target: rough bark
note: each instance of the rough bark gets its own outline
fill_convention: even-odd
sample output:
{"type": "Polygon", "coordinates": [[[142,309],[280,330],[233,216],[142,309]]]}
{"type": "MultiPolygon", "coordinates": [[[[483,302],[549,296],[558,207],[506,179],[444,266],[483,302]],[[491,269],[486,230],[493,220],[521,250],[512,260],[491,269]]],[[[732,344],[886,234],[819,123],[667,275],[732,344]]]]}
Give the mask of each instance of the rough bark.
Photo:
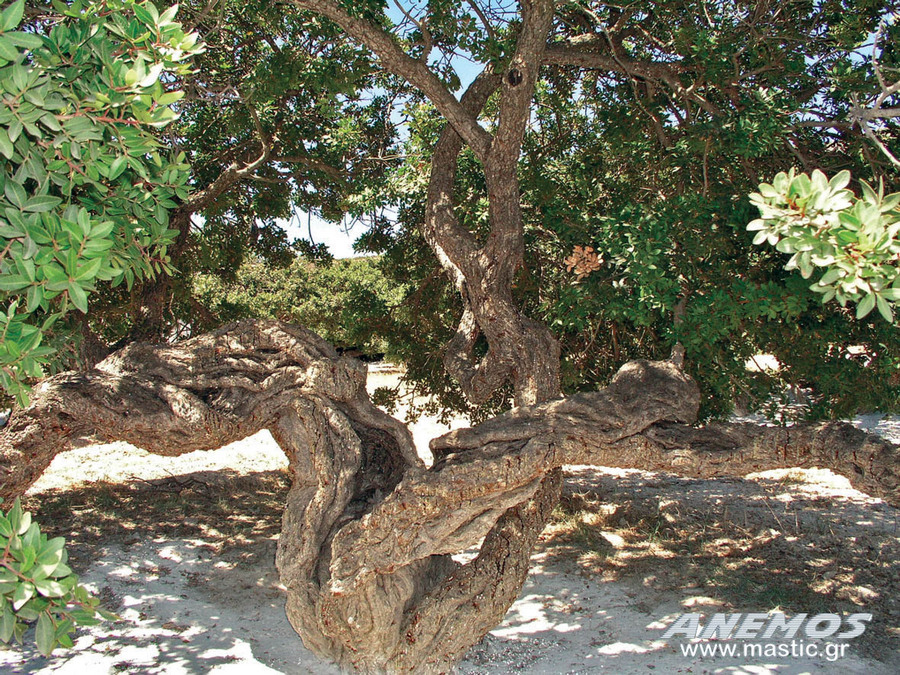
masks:
{"type": "MultiPolygon", "coordinates": [[[[0,496],[5,498],[22,493],[41,473],[57,453],[69,449],[71,442],[84,435],[131,442],[149,451],[171,457],[199,449],[213,449],[255,433],[273,423],[297,399],[317,395],[341,402],[352,414],[365,420],[371,412],[398,439],[408,434],[400,424],[377,411],[360,391],[365,381],[365,365],[350,359],[338,357],[331,345],[309,331],[273,322],[243,322],[174,346],[135,343],[105,359],[89,371],[58,374],[36,386],[30,407],[14,412],[0,437],[0,496]]],[[[400,446],[412,462],[416,455],[408,438],[400,446]]]]}
{"type": "Polygon", "coordinates": [[[811,463],[847,472],[854,484],[898,503],[897,448],[845,427],[826,426],[814,431],[718,426],[692,430],[700,396],[696,386],[672,361],[625,364],[606,389],[515,410],[473,428],[451,432],[431,443],[437,462],[429,469],[417,458],[407,428],[374,407],[366,397],[364,364],[340,355],[311,332],[273,322],[243,322],[175,346],[131,345],[87,372],[57,375],[38,386],[30,408],[14,413],[0,440],[0,493],[6,498],[22,493],[58,453],[81,434],[97,434],[109,440],[127,440],[155,453],[170,455],[217,447],[268,427],[289,458],[293,481],[285,509],[277,562],[288,595],[287,614],[306,644],[318,654],[362,672],[443,672],[500,619],[519,592],[528,568],[531,548],[557,502],[563,464],[596,464],[673,470],[700,476],[811,463]],[[463,566],[450,556],[478,545],[478,556],[463,566]]]}
{"type": "Polygon", "coordinates": [[[744,474],[785,467],[811,467],[828,468],[846,477],[854,488],[885,500],[895,506],[900,506],[900,448],[888,441],[843,422],[825,422],[814,424],[799,424],[789,427],[765,427],[752,424],[715,424],[699,429],[680,426],[654,425],[642,434],[641,445],[646,467],[658,457],[662,461],[658,468],[690,476],[707,477],[744,474]]]}
{"type": "MultiPolygon", "coordinates": [[[[521,3],[522,22],[515,52],[505,73],[484,71],[458,101],[423,63],[406,55],[392,36],[377,25],[347,13],[339,4],[324,0],[294,0],[297,6],[318,12],[340,25],[353,39],[371,48],[384,68],[422,90],[448,122],[433,152],[423,234],[462,297],[464,309],[455,337],[445,346],[444,365],[471,401],[484,402],[505,383],[512,382],[516,405],[534,404],[559,397],[559,346],[549,329],[521,314],[512,294],[515,273],[523,264],[524,246],[518,175],[518,161],[535,85],[554,10],[553,0],[539,0],[521,3]],[[490,232],[485,242],[480,242],[460,224],[456,211],[454,188],[459,155],[465,143],[484,164],[489,206],[490,232]],[[487,99],[499,89],[500,114],[495,133],[490,135],[477,121],[487,99]],[[475,356],[475,344],[481,335],[488,341],[488,351],[481,359],[475,356]]],[[[429,504],[445,502],[443,509],[422,514],[433,527],[446,529],[444,544],[426,554],[443,556],[485,537],[479,558],[461,573],[450,576],[420,605],[407,632],[408,651],[395,653],[391,667],[413,667],[421,659],[435,667],[463,651],[496,623],[515,599],[524,580],[531,549],[559,496],[558,478],[544,477],[554,467],[533,465],[527,483],[513,487],[500,482],[501,492],[468,495],[466,489],[453,494],[441,480],[410,494],[410,501],[429,504]]],[[[427,553],[435,535],[426,531],[425,538],[402,542],[407,561],[427,553]]],[[[372,561],[361,561],[351,572],[364,577],[372,561]]],[[[382,523],[409,514],[408,501],[382,523]]],[[[378,570],[394,564],[394,553],[387,550],[378,570]]],[[[378,532],[390,542],[395,531],[378,532]]],[[[367,524],[351,537],[363,536],[367,524]]],[[[415,530],[416,518],[405,521],[415,530]]]]}
{"type": "MultiPolygon", "coordinates": [[[[549,405],[517,409],[474,428],[457,430],[432,441],[432,451],[437,457],[494,444],[514,446],[526,440],[559,444],[568,464],[587,464],[654,471],[667,471],[687,476],[707,478],[742,475],[772,469],[798,467],[828,468],[848,479],[854,488],[900,506],[900,446],[843,422],[802,423],[787,427],[763,426],[747,423],[716,423],[698,428],[683,424],[667,422],[649,424],[640,432],[613,440],[604,434],[604,422],[609,417],[598,404],[598,394],[579,394],[549,405]]],[[[663,390],[657,382],[646,387],[646,397],[663,390]]],[[[618,399],[616,380],[604,391],[618,399]]],[[[683,420],[677,420],[678,410],[672,410],[675,421],[686,421],[689,416],[682,410],[683,420]]],[[[625,365],[617,377],[637,362],[625,365]]],[[[648,412],[653,410],[652,406],[641,408],[648,412]]]]}
{"type": "MultiPolygon", "coordinates": [[[[288,616],[312,650],[361,671],[443,671],[498,621],[517,595],[527,571],[531,548],[557,500],[560,482],[558,467],[568,459],[553,440],[490,444],[444,457],[428,471],[417,457],[407,429],[371,405],[365,393],[365,366],[336,352],[308,331],[271,322],[244,322],[174,346],[135,344],[110,357],[86,373],[66,373],[46,380],[36,389],[31,406],[14,414],[0,441],[0,494],[7,498],[24,492],[55,456],[81,435],[95,434],[108,440],[127,440],[155,453],[170,455],[220,446],[268,427],[290,459],[294,482],[288,498],[277,560],[288,595],[288,616]],[[465,566],[454,562],[449,555],[480,545],[479,555],[465,566]]],[[[627,436],[660,419],[681,419],[690,409],[672,416],[671,396],[684,401],[694,386],[671,366],[627,368],[610,390],[596,395],[594,421],[601,420],[610,441],[627,436]],[[639,396],[651,381],[672,391],[656,398],[639,396]]],[[[566,402],[555,402],[551,408],[567,416],[566,402]]]]}
{"type": "MultiPolygon", "coordinates": [[[[518,174],[518,162],[534,89],[554,12],[553,0],[521,2],[521,23],[515,52],[505,73],[484,70],[458,101],[428,68],[425,62],[407,56],[393,37],[380,26],[350,13],[337,3],[326,0],[295,0],[296,5],[328,17],[377,56],[383,68],[419,88],[448,121],[433,152],[423,234],[459,292],[465,307],[455,336],[445,347],[444,366],[472,402],[483,402],[507,382],[512,383],[516,405],[534,404],[559,397],[559,346],[549,329],[521,314],[512,294],[515,273],[523,265],[524,245],[518,174]],[[459,155],[465,143],[484,164],[491,231],[481,243],[457,219],[454,189],[459,155]],[[477,120],[489,97],[499,90],[499,114],[495,133],[489,134],[477,120]],[[476,341],[483,336],[489,348],[481,359],[475,356],[476,341]]],[[[434,664],[446,661],[450,653],[460,653],[501,618],[521,587],[533,543],[546,522],[558,496],[558,480],[549,478],[537,489],[551,465],[533,470],[526,484],[503,490],[502,499],[495,493],[468,496],[464,489],[454,496],[439,482],[431,486],[435,493],[411,493],[409,498],[427,504],[449,500],[443,509],[422,514],[433,527],[448,529],[445,549],[438,547],[430,555],[449,553],[484,536],[485,541],[477,561],[466,567],[466,573],[452,576],[422,605],[407,633],[408,652],[396,653],[392,665],[413,664],[427,654],[434,664]],[[482,509],[473,515],[471,505],[482,509]],[[458,498],[466,498],[468,509],[458,498]]],[[[423,554],[434,541],[416,540],[404,561],[423,554]]],[[[378,569],[394,564],[394,553],[389,550],[378,569]]],[[[370,568],[363,562],[349,574],[363,576],[370,568]]],[[[385,531],[377,534],[392,542],[395,532],[385,531]]],[[[399,515],[409,515],[406,502],[399,515]]],[[[416,519],[406,521],[412,529],[416,519]]],[[[370,538],[375,549],[380,542],[370,538]]],[[[382,522],[390,523],[397,513],[382,522]]]]}

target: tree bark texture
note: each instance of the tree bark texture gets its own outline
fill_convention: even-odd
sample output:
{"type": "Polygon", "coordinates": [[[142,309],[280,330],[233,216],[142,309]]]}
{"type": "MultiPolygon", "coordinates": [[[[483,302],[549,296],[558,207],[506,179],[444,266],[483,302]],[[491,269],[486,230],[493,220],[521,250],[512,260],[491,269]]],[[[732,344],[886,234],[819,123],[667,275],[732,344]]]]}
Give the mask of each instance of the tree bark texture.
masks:
{"type": "Polygon", "coordinates": [[[241,322],[175,346],[135,344],[107,358],[90,372],[58,374],[39,385],[29,408],[15,412],[0,439],[0,494],[6,499],[22,493],[72,440],[89,432],[110,440],[125,440],[163,456],[214,448],[268,428],[289,458],[293,481],[285,509],[277,562],[287,593],[287,616],[313,652],[361,672],[443,672],[500,620],[517,596],[528,569],[531,549],[557,501],[563,464],[599,464],[674,471],[701,476],[810,464],[841,470],[861,488],[898,503],[897,447],[841,425],[780,429],[743,425],[691,429],[700,399],[696,385],[671,361],[626,363],[606,389],[517,409],[471,429],[454,431],[431,442],[436,461],[428,470],[417,456],[408,429],[370,404],[365,391],[365,365],[336,353],[327,343],[308,331],[274,322],[241,322]],[[480,546],[473,561],[461,565],[452,555],[480,546]]]}
{"type": "Polygon", "coordinates": [[[332,0],[293,0],[296,7],[318,13],[339,25],[352,39],[373,51],[383,68],[418,88],[434,105],[447,122],[433,153],[423,235],[460,293],[464,309],[455,335],[445,347],[444,366],[471,402],[482,403],[506,383],[511,383],[516,405],[532,405],[560,396],[558,343],[548,328],[524,315],[513,298],[514,276],[524,263],[524,242],[518,164],[525,132],[530,116],[532,99],[554,15],[555,3],[551,0],[533,0],[519,3],[520,23],[514,52],[504,72],[495,72],[490,66],[474,81],[459,101],[421,60],[413,59],[403,50],[395,36],[376,23],[348,12],[344,6],[332,0]],[[482,242],[460,224],[456,211],[454,188],[459,154],[465,144],[483,164],[487,191],[490,232],[482,242]],[[479,116],[489,97],[498,92],[499,114],[494,131],[489,133],[479,122],[479,116]],[[478,358],[475,353],[476,343],[482,336],[488,342],[487,354],[478,358]]]}

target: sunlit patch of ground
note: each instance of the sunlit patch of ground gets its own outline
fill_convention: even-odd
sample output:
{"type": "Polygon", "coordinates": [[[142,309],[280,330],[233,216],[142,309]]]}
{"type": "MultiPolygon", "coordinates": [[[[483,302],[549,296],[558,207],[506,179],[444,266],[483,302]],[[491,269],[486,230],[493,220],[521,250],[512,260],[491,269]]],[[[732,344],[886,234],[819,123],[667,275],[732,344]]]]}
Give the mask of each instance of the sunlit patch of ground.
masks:
{"type": "Polygon", "coordinates": [[[734,612],[841,613],[870,612],[875,615],[868,631],[853,644],[860,653],[888,660],[892,667],[900,670],[900,566],[900,522],[897,509],[852,489],[846,479],[821,469],[789,469],[756,474],[745,479],[696,480],[665,474],[571,466],[563,499],[542,538],[547,558],[567,558],[593,579],[628,583],[641,590],[644,603],[660,604],[673,594],[681,595],[683,607],[704,607],[712,611],[734,612]]]}

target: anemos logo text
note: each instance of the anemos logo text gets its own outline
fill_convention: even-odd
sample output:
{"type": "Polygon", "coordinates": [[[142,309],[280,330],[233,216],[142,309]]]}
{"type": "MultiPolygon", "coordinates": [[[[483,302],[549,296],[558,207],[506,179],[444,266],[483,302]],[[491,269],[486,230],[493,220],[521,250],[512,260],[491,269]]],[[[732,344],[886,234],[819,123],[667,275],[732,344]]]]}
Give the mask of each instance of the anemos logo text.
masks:
{"type": "Polygon", "coordinates": [[[796,637],[815,639],[853,639],[863,634],[872,618],[872,613],[857,613],[844,616],[834,613],[821,613],[810,616],[804,612],[790,617],[782,613],[718,613],[710,615],[708,620],[704,622],[702,613],[687,613],[679,616],[666,630],[661,638],[668,639],[681,637],[689,639],[750,640],[790,640],[796,637]]]}

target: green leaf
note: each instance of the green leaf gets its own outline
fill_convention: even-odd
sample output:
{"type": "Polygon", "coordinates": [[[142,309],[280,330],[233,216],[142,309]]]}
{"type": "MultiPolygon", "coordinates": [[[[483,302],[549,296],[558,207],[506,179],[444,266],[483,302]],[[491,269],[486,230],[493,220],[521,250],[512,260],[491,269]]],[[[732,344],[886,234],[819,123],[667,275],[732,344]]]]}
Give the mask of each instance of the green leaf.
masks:
{"type": "Polygon", "coordinates": [[[23,573],[27,572],[32,568],[36,558],[36,550],[31,546],[27,545],[22,548],[21,553],[22,560],[20,570],[23,573]]]}
{"type": "Polygon", "coordinates": [[[12,602],[13,610],[17,612],[33,597],[35,590],[33,585],[29,582],[23,582],[17,586],[12,598],[12,602]]]}
{"type": "Polygon", "coordinates": [[[851,177],[850,171],[842,170],[829,181],[829,187],[834,191],[840,190],[844,188],[849,184],[851,177]]]}
{"type": "Polygon", "coordinates": [[[28,279],[20,275],[6,274],[8,275],[0,275],[0,290],[11,292],[17,291],[32,284],[28,279]]]}
{"type": "Polygon", "coordinates": [[[830,285],[840,277],[842,276],[842,269],[835,267],[831,267],[819,281],[819,285],[825,286],[830,285]]]}
{"type": "Polygon", "coordinates": [[[19,534],[19,528],[22,521],[23,512],[19,498],[14,499],[13,506],[7,514],[8,519],[12,529],[15,534],[19,534]]]}
{"type": "Polygon", "coordinates": [[[27,622],[31,622],[38,619],[43,607],[37,608],[32,600],[29,603],[17,611],[18,618],[27,622]]]}
{"type": "Polygon", "coordinates": [[[46,597],[61,597],[67,594],[67,589],[62,584],[57,581],[48,579],[44,579],[39,581],[35,581],[34,585],[38,593],[46,597]]]}
{"type": "Polygon", "coordinates": [[[44,299],[43,289],[40,285],[34,284],[28,288],[26,295],[26,310],[30,313],[36,311],[44,299]]]}
{"type": "Polygon", "coordinates": [[[7,135],[11,143],[15,143],[21,133],[23,126],[22,122],[18,119],[14,119],[9,125],[7,129],[7,135]]]}
{"type": "Polygon", "coordinates": [[[35,636],[35,641],[40,653],[46,657],[50,655],[56,645],[56,631],[49,613],[43,611],[38,618],[35,636]]]}
{"type": "Polygon", "coordinates": [[[50,575],[55,578],[62,578],[68,576],[72,574],[72,570],[64,563],[60,563],[50,575]]]}
{"type": "MultiPolygon", "coordinates": [[[[12,159],[14,152],[14,147],[7,134],[0,133],[0,152],[7,160],[12,159]]],[[[2,57],[1,53],[0,57],[2,57]]]]}
{"type": "Polygon", "coordinates": [[[37,561],[42,564],[47,564],[51,563],[55,565],[59,563],[62,559],[65,542],[64,537],[54,537],[43,544],[38,555],[37,561]]]}
{"type": "Polygon", "coordinates": [[[156,24],[156,19],[146,7],[148,5],[153,6],[149,3],[144,3],[144,5],[134,5],[133,10],[137,18],[148,27],[155,28],[156,24]]]}
{"type": "Polygon", "coordinates": [[[95,613],[91,611],[80,609],[71,611],[70,615],[75,622],[80,626],[94,626],[99,624],[100,622],[95,613]]]}
{"type": "Polygon", "coordinates": [[[47,195],[40,195],[28,199],[23,208],[27,212],[46,212],[52,210],[62,203],[62,199],[58,197],[47,195]]]}
{"type": "Polygon", "coordinates": [[[175,102],[179,100],[184,96],[184,92],[179,90],[180,91],[175,91],[164,94],[157,99],[157,103],[160,105],[168,105],[175,102]]]}
{"type": "Polygon", "coordinates": [[[878,193],[871,186],[867,181],[861,179],[860,184],[864,199],[872,203],[877,203],[879,200],[878,193]]]}
{"type": "Polygon", "coordinates": [[[115,227],[115,222],[106,220],[106,221],[100,222],[94,225],[90,231],[90,239],[100,239],[108,237],[115,227]]]}
{"type": "Polygon", "coordinates": [[[76,283],[70,282],[67,287],[69,299],[70,299],[75,307],[83,313],[87,313],[88,309],[88,300],[85,291],[76,283]]]}
{"type": "MultiPolygon", "coordinates": [[[[23,207],[27,199],[27,195],[23,187],[17,183],[9,179],[4,186],[4,193],[7,199],[14,205],[20,209],[23,207]]],[[[0,140],[2,140],[4,136],[0,133],[0,140]]]]}
{"type": "Polygon", "coordinates": [[[76,281],[83,281],[95,278],[103,262],[103,258],[96,258],[79,267],[75,277],[76,281]]]}
{"type": "Polygon", "coordinates": [[[17,534],[22,535],[27,535],[31,531],[32,525],[32,516],[30,512],[24,512],[23,510],[17,530],[17,534]]]}
{"type": "Polygon", "coordinates": [[[104,620],[111,621],[117,621],[121,618],[117,614],[108,611],[100,607],[97,607],[97,612],[104,620]]]}
{"type": "Polygon", "coordinates": [[[119,156],[111,163],[108,174],[108,180],[115,180],[127,167],[127,157],[123,156],[119,156]]]}
{"type": "Polygon", "coordinates": [[[30,576],[36,584],[41,581],[46,579],[52,575],[56,570],[57,565],[53,564],[35,564],[31,571],[30,576]]]}
{"type": "Polygon", "coordinates": [[[37,49],[42,47],[44,43],[40,36],[31,33],[19,32],[8,32],[3,36],[17,46],[27,49],[37,49]]]}
{"type": "MultiPolygon", "coordinates": [[[[149,71],[145,76],[138,84],[139,87],[144,88],[150,87],[157,82],[161,73],[162,73],[164,67],[164,63],[157,63],[151,67],[149,71]]],[[[166,108],[162,108],[158,110],[166,111],[166,108]]]]}
{"type": "Polygon", "coordinates": [[[892,308],[882,295],[877,295],[877,305],[879,312],[884,319],[890,323],[893,323],[894,317],[892,308]]]}
{"type": "Polygon", "coordinates": [[[856,318],[859,319],[863,318],[869,314],[874,309],[876,302],[876,298],[874,294],[870,293],[861,301],[859,303],[857,307],[856,318]]]}
{"type": "Polygon", "coordinates": [[[17,0],[3,10],[0,14],[0,32],[4,32],[11,31],[19,25],[24,15],[24,0],[17,0]]]}
{"type": "Polygon", "coordinates": [[[12,637],[14,628],[16,621],[15,615],[8,603],[4,603],[0,617],[0,638],[4,643],[8,643],[12,637]]]}
{"type": "Polygon", "coordinates": [[[20,53],[16,48],[12,40],[9,39],[7,35],[0,33],[0,58],[10,62],[14,62],[18,60],[20,53]]]}
{"type": "Polygon", "coordinates": [[[779,191],[773,186],[769,184],[763,183],[758,186],[759,192],[763,198],[774,199],[779,197],[780,195],[779,191]]]}

